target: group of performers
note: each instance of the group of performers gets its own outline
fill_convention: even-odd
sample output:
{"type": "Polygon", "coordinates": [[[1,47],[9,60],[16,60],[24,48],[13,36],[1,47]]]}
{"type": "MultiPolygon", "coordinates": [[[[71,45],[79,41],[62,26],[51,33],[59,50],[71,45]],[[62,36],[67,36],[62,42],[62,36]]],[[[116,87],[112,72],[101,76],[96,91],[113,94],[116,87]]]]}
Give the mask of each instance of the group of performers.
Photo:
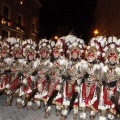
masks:
{"type": "Polygon", "coordinates": [[[113,36],[109,37],[99,36],[93,37],[87,46],[81,38],[79,38],[73,35],[68,35],[60,38],[55,42],[51,40],[41,39],[37,45],[33,40],[29,39],[23,41],[18,38],[9,38],[4,41],[0,41],[0,94],[6,94],[6,102],[2,105],[7,106],[11,106],[13,101],[14,97],[17,97],[16,104],[16,108],[20,109],[24,108],[36,110],[41,108],[41,102],[44,103],[45,114],[44,118],[48,118],[50,115],[52,109],[52,105],[55,105],[56,111],[56,116],[61,116],[59,120],[65,120],[71,111],[72,109],[73,115],[73,119],[75,120],[78,118],[81,120],[86,120],[86,111],[90,111],[90,120],[94,120],[97,113],[100,112],[99,120],[113,120],[117,117],[120,117],[119,110],[120,99],[119,95],[120,91],[120,53],[120,40],[113,36]],[[113,103],[115,99],[112,100],[112,97],[117,98],[117,104],[113,103]],[[35,106],[33,109],[32,103],[35,102],[35,106]]]}

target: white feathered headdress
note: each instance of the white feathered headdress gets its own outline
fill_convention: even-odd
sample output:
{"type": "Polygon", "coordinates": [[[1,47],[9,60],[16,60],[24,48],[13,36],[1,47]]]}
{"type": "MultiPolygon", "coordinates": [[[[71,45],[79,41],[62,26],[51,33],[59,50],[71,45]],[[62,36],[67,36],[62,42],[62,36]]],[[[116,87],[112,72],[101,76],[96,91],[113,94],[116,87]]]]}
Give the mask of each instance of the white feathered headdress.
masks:
{"type": "Polygon", "coordinates": [[[119,57],[120,48],[119,44],[120,46],[119,42],[120,43],[118,38],[114,36],[110,36],[107,40],[105,46],[104,45],[103,50],[102,57],[104,58],[105,62],[108,62],[108,57],[110,57],[112,55],[114,55],[118,60],[120,56],[119,57]]]}
{"type": "Polygon", "coordinates": [[[47,53],[51,54],[52,50],[52,47],[54,47],[55,43],[54,41],[45,39],[41,39],[39,42],[39,47],[38,45],[39,50],[38,53],[40,53],[44,50],[49,52],[47,53]]]}
{"type": "Polygon", "coordinates": [[[94,55],[96,59],[102,59],[102,56],[103,48],[105,45],[106,41],[106,37],[102,36],[96,36],[98,37],[91,38],[90,42],[89,43],[87,47],[86,45],[86,51],[85,55],[86,57],[90,55],[94,55]]]}
{"type": "Polygon", "coordinates": [[[27,56],[27,52],[29,51],[34,52],[34,58],[36,55],[37,51],[36,50],[36,46],[37,46],[35,42],[31,39],[28,39],[22,42],[23,54],[26,58],[27,56]]]}
{"type": "Polygon", "coordinates": [[[20,38],[16,38],[12,37],[10,38],[7,39],[7,40],[11,45],[11,54],[15,53],[17,51],[18,52],[19,50],[22,55],[22,40],[20,38]]]}
{"type": "Polygon", "coordinates": [[[79,55],[82,55],[80,54],[84,53],[84,49],[85,45],[84,40],[76,37],[77,36],[72,35],[68,35],[65,37],[65,41],[67,46],[67,52],[66,50],[67,54],[71,54],[72,50],[76,49],[79,55]]]}
{"type": "Polygon", "coordinates": [[[56,43],[53,49],[53,51],[57,51],[56,50],[61,54],[59,55],[64,56],[66,51],[66,49],[65,38],[67,37],[63,36],[59,38],[56,43]]]}
{"type": "Polygon", "coordinates": [[[7,57],[10,53],[11,49],[10,50],[11,46],[10,44],[6,39],[5,41],[1,41],[0,45],[1,47],[0,51],[5,53],[7,57]]]}

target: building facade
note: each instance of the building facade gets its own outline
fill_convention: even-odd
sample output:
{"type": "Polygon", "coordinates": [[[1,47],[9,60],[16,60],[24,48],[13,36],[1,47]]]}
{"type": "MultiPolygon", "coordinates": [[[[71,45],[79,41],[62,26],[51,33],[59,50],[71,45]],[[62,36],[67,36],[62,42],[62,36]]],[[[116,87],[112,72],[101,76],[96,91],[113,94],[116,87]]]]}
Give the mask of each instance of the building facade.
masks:
{"type": "Polygon", "coordinates": [[[31,38],[37,40],[39,35],[39,22],[40,20],[39,15],[41,6],[42,6],[39,0],[0,0],[0,36],[2,36],[2,40],[3,40],[7,37],[20,37],[22,39],[26,39],[31,38]]]}
{"type": "Polygon", "coordinates": [[[110,37],[108,36],[114,35],[112,36],[120,37],[120,21],[119,23],[120,19],[120,0],[96,0],[98,1],[97,4],[95,12],[95,25],[96,29],[98,29],[100,35],[104,35],[110,37]]]}

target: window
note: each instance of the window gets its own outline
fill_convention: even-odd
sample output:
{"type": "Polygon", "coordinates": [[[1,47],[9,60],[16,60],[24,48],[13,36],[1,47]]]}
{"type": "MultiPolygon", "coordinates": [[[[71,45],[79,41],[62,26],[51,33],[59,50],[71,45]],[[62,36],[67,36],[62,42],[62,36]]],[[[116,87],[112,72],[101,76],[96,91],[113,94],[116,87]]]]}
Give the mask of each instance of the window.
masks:
{"type": "Polygon", "coordinates": [[[6,39],[7,37],[8,39],[9,33],[9,32],[5,30],[2,30],[2,40],[6,39]]]}
{"type": "Polygon", "coordinates": [[[18,15],[18,24],[21,25],[22,25],[22,16],[20,15],[18,15]]]}
{"type": "Polygon", "coordinates": [[[9,7],[8,7],[4,5],[3,8],[3,15],[5,18],[9,18],[10,12],[10,11],[9,7]]]}
{"type": "Polygon", "coordinates": [[[33,34],[36,30],[36,26],[35,23],[32,23],[32,32],[33,34]]]}
{"type": "Polygon", "coordinates": [[[24,37],[22,35],[17,33],[16,36],[16,38],[18,38],[22,39],[24,37]]]}

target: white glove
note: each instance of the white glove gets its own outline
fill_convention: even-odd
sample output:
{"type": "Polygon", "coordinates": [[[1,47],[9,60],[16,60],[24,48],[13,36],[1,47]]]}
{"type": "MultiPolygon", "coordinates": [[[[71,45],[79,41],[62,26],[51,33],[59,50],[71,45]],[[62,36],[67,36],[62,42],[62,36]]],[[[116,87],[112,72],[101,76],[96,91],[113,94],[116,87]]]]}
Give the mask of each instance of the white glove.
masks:
{"type": "Polygon", "coordinates": [[[5,87],[5,88],[9,89],[10,87],[10,85],[8,83],[5,87]]]}
{"type": "Polygon", "coordinates": [[[118,100],[118,105],[120,105],[120,96],[118,100]]]}
{"type": "Polygon", "coordinates": [[[25,85],[27,85],[27,79],[26,78],[21,82],[25,85]]]}
{"type": "Polygon", "coordinates": [[[79,86],[75,86],[75,92],[81,93],[80,92],[80,87],[79,86]]]}
{"type": "Polygon", "coordinates": [[[59,83],[56,88],[56,90],[60,91],[61,87],[61,85],[59,83]]]}

